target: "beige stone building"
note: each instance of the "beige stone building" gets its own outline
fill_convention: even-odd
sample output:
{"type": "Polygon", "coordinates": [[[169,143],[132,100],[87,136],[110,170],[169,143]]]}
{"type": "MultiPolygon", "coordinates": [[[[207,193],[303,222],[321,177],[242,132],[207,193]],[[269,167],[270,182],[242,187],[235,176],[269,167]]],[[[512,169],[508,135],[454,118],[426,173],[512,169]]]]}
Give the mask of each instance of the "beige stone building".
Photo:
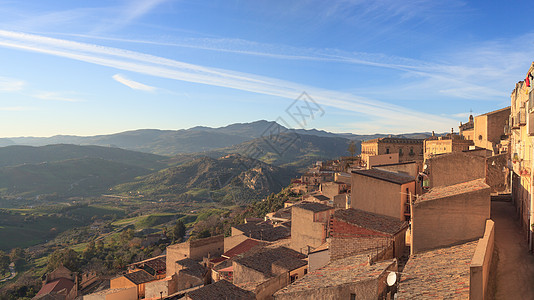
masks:
{"type": "Polygon", "coordinates": [[[412,253],[417,253],[432,249],[448,246],[477,239],[483,236],[485,228],[486,220],[490,218],[490,187],[484,183],[484,178],[448,186],[434,188],[421,196],[412,204],[412,222],[411,226],[412,234],[412,253]]]}
{"type": "Polygon", "coordinates": [[[313,203],[303,202],[303,203],[291,206],[292,210],[291,224],[291,248],[302,253],[307,253],[310,251],[326,242],[330,218],[334,211],[333,207],[318,203],[313,203]]]}
{"type": "Polygon", "coordinates": [[[431,157],[425,161],[425,171],[428,176],[428,187],[432,188],[437,187],[448,186],[473,180],[486,177],[486,158],[484,157],[464,152],[455,152],[431,157]]]}
{"type": "Polygon", "coordinates": [[[498,154],[502,152],[499,146],[502,139],[505,139],[505,127],[508,123],[511,112],[511,106],[504,108],[483,114],[475,117],[474,120],[474,135],[473,140],[475,146],[491,150],[493,154],[498,154]]]}
{"type": "Polygon", "coordinates": [[[211,256],[212,257],[221,255],[224,251],[224,238],[223,234],[218,236],[215,236],[171,245],[167,247],[166,262],[166,275],[170,276],[176,272],[176,262],[183,259],[188,258],[195,260],[200,261],[205,257],[211,256]]]}
{"type": "MultiPolygon", "coordinates": [[[[533,171],[534,119],[534,92],[532,88],[534,84],[531,79],[529,87],[525,81],[518,82],[511,94],[511,112],[509,124],[510,126],[510,156],[512,171],[512,197],[518,213],[525,238],[529,241],[530,250],[534,250],[534,200],[533,185],[534,181],[532,169],[533,171]]],[[[534,75],[534,62],[533,62],[525,76],[534,75]]]]}
{"type": "Polygon", "coordinates": [[[460,135],[466,140],[474,140],[474,120],[473,115],[470,115],[469,117],[469,121],[466,123],[460,123],[459,130],[460,128],[460,135]]]}
{"type": "Polygon", "coordinates": [[[415,184],[415,178],[403,173],[392,172],[378,169],[371,169],[367,170],[352,170],[351,199],[351,207],[365,211],[393,217],[403,221],[410,220],[410,210],[409,203],[415,196],[416,189],[415,184]]]}
{"type": "Polygon", "coordinates": [[[474,145],[474,141],[467,139],[462,135],[451,133],[438,137],[433,135],[433,136],[429,138],[424,140],[424,158],[427,159],[433,156],[441,154],[456,152],[460,152],[469,150],[469,147],[474,145]]]}
{"type": "Polygon", "coordinates": [[[362,151],[361,149],[361,157],[362,161],[366,162],[370,156],[398,153],[399,157],[399,162],[418,160],[423,160],[423,139],[418,139],[396,138],[390,137],[384,137],[361,142],[362,151]]]}

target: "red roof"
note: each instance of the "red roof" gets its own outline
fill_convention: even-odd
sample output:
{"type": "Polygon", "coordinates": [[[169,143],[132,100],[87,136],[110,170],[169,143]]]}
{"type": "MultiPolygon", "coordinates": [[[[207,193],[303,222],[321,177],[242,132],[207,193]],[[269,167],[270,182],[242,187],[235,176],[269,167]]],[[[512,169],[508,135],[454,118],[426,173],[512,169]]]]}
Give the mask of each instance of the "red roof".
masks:
{"type": "Polygon", "coordinates": [[[251,239],[246,239],[246,240],[229,250],[223,254],[222,255],[223,257],[232,258],[238,255],[249,251],[253,248],[257,246],[265,245],[266,243],[257,240],[251,239]]]}
{"type": "Polygon", "coordinates": [[[41,296],[48,294],[54,294],[64,289],[66,289],[66,291],[67,295],[74,286],[74,282],[71,280],[64,278],[59,278],[45,284],[39,291],[36,295],[35,298],[39,298],[41,296]]]}

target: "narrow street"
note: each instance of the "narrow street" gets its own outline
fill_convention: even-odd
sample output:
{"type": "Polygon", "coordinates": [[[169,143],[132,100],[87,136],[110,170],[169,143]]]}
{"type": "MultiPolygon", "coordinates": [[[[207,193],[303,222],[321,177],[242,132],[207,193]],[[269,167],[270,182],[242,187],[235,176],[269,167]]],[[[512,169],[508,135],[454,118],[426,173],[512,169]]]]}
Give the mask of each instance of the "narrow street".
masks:
{"type": "Polygon", "coordinates": [[[491,217],[495,223],[495,250],[494,254],[497,258],[496,270],[492,269],[494,274],[493,283],[490,282],[490,287],[493,291],[496,300],[505,299],[534,299],[534,256],[529,254],[526,239],[523,235],[516,217],[515,208],[511,202],[503,201],[492,201],[491,206],[491,217]]]}

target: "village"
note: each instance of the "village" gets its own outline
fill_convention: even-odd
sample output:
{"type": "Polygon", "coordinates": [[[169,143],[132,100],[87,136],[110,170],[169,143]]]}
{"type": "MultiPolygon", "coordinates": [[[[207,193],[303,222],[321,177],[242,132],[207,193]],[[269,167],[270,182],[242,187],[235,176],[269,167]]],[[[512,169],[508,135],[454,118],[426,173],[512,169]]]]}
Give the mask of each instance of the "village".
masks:
{"type": "Polygon", "coordinates": [[[527,242],[529,252],[534,248],[534,215],[532,184],[534,120],[533,63],[526,74],[526,78],[516,84],[511,94],[510,106],[480,115],[471,116],[455,130],[423,140],[389,137],[363,141],[360,156],[319,162],[299,178],[291,182],[290,190],[301,195],[299,201],[287,201],[282,209],[267,214],[262,218],[247,218],[245,223],[232,227],[231,236],[214,236],[170,245],[162,255],[132,264],[119,276],[110,279],[109,288],[82,295],[80,290],[94,281],[96,277],[87,274],[79,275],[62,266],[45,276],[42,288],[34,299],[264,299],[489,299],[494,297],[495,259],[495,232],[499,225],[492,218],[495,201],[510,201],[521,227],[518,233],[527,242]]]}

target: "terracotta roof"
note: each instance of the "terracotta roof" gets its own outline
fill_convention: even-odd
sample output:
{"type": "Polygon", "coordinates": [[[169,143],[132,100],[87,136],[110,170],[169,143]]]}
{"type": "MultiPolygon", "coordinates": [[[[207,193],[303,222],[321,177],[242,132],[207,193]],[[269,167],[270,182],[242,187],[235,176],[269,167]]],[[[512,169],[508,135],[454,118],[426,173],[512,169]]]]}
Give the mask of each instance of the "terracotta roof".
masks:
{"type": "Polygon", "coordinates": [[[366,253],[334,261],[319,269],[310,273],[284,288],[275,293],[275,297],[279,295],[295,294],[295,298],[298,298],[298,293],[305,291],[313,291],[317,289],[332,288],[338,287],[350,283],[376,279],[387,270],[386,269],[395,264],[395,260],[388,260],[377,262],[368,266],[368,253],[366,253]]]}
{"type": "Polygon", "coordinates": [[[260,241],[252,239],[246,239],[246,240],[237,245],[229,250],[223,254],[221,255],[228,258],[232,258],[236,256],[246,252],[256,247],[260,247],[267,244],[267,243],[260,241]]]}
{"type": "Polygon", "coordinates": [[[268,277],[272,276],[272,267],[273,263],[286,258],[301,259],[307,257],[303,254],[294,250],[284,247],[280,247],[272,249],[263,249],[250,255],[240,258],[233,261],[244,266],[255,270],[262,273],[268,277]]]}
{"type": "Polygon", "coordinates": [[[38,299],[47,295],[51,294],[55,294],[65,289],[67,294],[74,286],[74,282],[71,280],[64,278],[59,278],[49,282],[42,286],[42,287],[36,295],[34,299],[38,299]]]}
{"type": "Polygon", "coordinates": [[[484,116],[491,115],[493,114],[502,112],[507,110],[511,110],[511,106],[510,106],[496,110],[483,114],[479,115],[480,116],[484,116]]]}
{"type": "Polygon", "coordinates": [[[233,227],[243,232],[244,235],[251,238],[263,241],[274,241],[285,238],[290,236],[291,230],[284,226],[273,226],[272,224],[258,223],[260,224],[248,223],[244,224],[240,224],[233,227]]]}
{"type": "Polygon", "coordinates": [[[151,275],[147,272],[143,270],[138,271],[122,275],[133,283],[137,285],[152,281],[154,281],[156,278],[151,275]]]}
{"type": "Polygon", "coordinates": [[[415,181],[414,177],[401,173],[392,172],[379,169],[369,169],[365,170],[353,170],[351,173],[369,177],[397,184],[404,184],[410,182],[415,181]]]}
{"type": "Polygon", "coordinates": [[[140,268],[144,268],[148,267],[148,268],[147,272],[152,273],[161,274],[166,272],[166,255],[156,257],[152,258],[142,261],[131,264],[129,264],[140,268]]]}
{"type": "Polygon", "coordinates": [[[384,137],[380,138],[377,138],[365,141],[362,141],[362,143],[372,143],[376,142],[393,143],[408,143],[413,144],[422,143],[423,141],[423,139],[410,139],[406,138],[388,137],[384,137]]]}
{"type": "MultiPolygon", "coordinates": [[[[347,209],[337,210],[334,214],[334,218],[360,227],[390,235],[394,235],[399,232],[408,227],[408,223],[404,221],[401,221],[397,218],[382,215],[364,211],[358,209],[351,208],[347,209]]],[[[334,234],[336,232],[336,228],[334,226],[333,230],[334,234]]]]}
{"type": "Polygon", "coordinates": [[[311,211],[315,212],[319,212],[335,209],[332,207],[324,204],[312,202],[302,202],[302,203],[291,206],[293,207],[297,207],[302,209],[311,211]]]}
{"type": "Polygon", "coordinates": [[[482,179],[478,179],[462,183],[449,186],[432,188],[430,191],[424,194],[417,198],[416,203],[420,203],[425,201],[429,201],[452,196],[476,191],[490,188],[485,182],[485,178],[480,178],[482,179]]]}
{"type": "Polygon", "coordinates": [[[302,267],[308,265],[308,261],[301,259],[300,259],[293,257],[286,257],[276,261],[271,265],[276,266],[282,268],[288,271],[292,271],[302,267]]]}
{"type": "Polygon", "coordinates": [[[257,299],[254,293],[244,290],[240,288],[225,280],[221,280],[214,283],[205,286],[201,288],[194,291],[187,293],[187,296],[193,300],[198,299],[240,299],[244,300],[249,299],[257,299]]]}
{"type": "Polygon", "coordinates": [[[469,299],[470,264],[478,241],[474,241],[467,243],[450,247],[433,250],[411,256],[406,265],[399,286],[398,299],[469,299]]]}
{"type": "Polygon", "coordinates": [[[182,272],[198,278],[203,278],[205,274],[207,269],[199,263],[196,261],[189,258],[188,258],[176,261],[176,265],[177,264],[183,267],[183,269],[178,271],[178,272],[182,272]]]}

